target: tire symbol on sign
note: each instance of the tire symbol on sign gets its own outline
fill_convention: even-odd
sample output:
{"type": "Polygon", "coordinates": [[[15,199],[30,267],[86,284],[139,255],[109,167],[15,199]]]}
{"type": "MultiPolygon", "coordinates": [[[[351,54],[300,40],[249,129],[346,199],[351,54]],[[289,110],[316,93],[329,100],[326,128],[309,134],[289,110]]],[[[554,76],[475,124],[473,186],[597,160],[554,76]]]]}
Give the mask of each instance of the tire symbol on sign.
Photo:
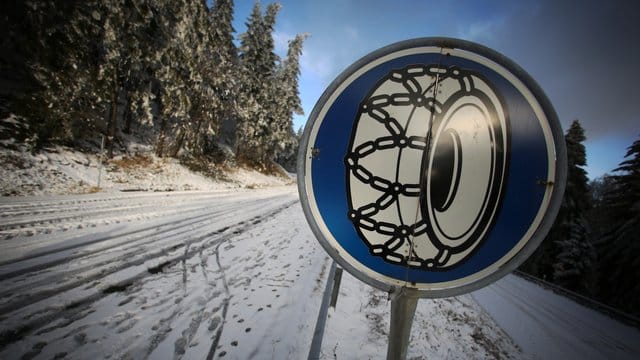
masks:
{"type": "Polygon", "coordinates": [[[439,65],[412,65],[400,70],[391,71],[372,90],[360,106],[351,136],[349,151],[345,156],[349,218],[372,254],[381,257],[388,262],[437,271],[448,269],[464,262],[485,239],[494,221],[502,199],[508,162],[509,127],[507,111],[499,95],[483,77],[475,72],[454,67],[445,68],[439,65]]]}

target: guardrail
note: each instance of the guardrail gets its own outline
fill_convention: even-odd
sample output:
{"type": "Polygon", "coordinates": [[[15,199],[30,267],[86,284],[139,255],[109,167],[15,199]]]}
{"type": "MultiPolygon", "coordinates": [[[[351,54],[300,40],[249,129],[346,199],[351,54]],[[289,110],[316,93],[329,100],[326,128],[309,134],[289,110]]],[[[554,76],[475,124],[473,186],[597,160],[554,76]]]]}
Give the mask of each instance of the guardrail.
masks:
{"type": "Polygon", "coordinates": [[[624,312],[605,304],[599,302],[585,296],[563,288],[559,286],[525,273],[516,269],[513,274],[529,281],[533,282],[558,294],[571,299],[582,305],[603,313],[614,319],[636,328],[640,329],[640,318],[624,312]]]}

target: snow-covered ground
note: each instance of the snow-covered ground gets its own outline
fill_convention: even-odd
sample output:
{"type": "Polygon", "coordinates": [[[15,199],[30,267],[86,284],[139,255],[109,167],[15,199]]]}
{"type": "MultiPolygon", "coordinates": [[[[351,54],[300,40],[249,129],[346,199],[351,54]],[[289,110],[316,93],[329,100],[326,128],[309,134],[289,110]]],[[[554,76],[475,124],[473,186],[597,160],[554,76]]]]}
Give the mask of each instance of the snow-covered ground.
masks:
{"type": "MultiPolygon", "coordinates": [[[[307,357],[328,272],[331,262],[312,235],[303,216],[294,185],[264,189],[238,189],[198,192],[98,194],[65,196],[0,198],[0,230],[2,249],[0,253],[0,358],[168,358],[297,359],[307,357]]],[[[517,349],[488,316],[468,297],[420,303],[414,328],[415,346],[410,355],[464,358],[480,353],[484,357],[517,357],[517,349]]],[[[385,295],[345,275],[337,309],[330,311],[322,353],[329,358],[384,358],[389,313],[385,295]]]]}
{"type": "Polygon", "coordinates": [[[98,192],[140,191],[165,191],[210,190],[243,187],[255,188],[290,184],[292,179],[264,175],[254,170],[243,168],[228,168],[220,167],[212,170],[222,179],[215,180],[186,168],[175,159],[155,157],[151,149],[132,147],[130,155],[118,155],[102,164],[100,158],[97,154],[86,153],[60,146],[56,146],[34,154],[27,151],[22,147],[16,149],[0,148],[0,196],[15,195],[23,196],[27,195],[76,194],[98,192]]]}
{"type": "Polygon", "coordinates": [[[280,358],[306,351],[319,304],[314,292],[328,261],[302,223],[294,186],[260,190],[120,195],[101,194],[37,199],[2,198],[2,250],[0,257],[0,359],[27,357],[116,358],[170,358],[175,357],[280,358]]]}
{"type": "MultiPolygon", "coordinates": [[[[302,359],[307,358],[331,262],[311,233],[302,213],[295,186],[272,186],[260,189],[250,184],[277,185],[248,172],[244,188],[235,183],[228,187],[204,178],[199,191],[145,192],[117,192],[115,187],[95,194],[0,197],[0,359],[102,358],[269,359],[302,359]]],[[[488,288],[462,297],[419,301],[411,338],[408,359],[472,359],[623,358],[639,358],[640,332],[589,310],[520,279],[508,277],[488,288]]],[[[320,357],[324,359],[385,359],[390,305],[386,295],[344,274],[336,309],[329,310],[320,357]]],[[[190,175],[178,166],[174,180],[184,184],[190,175]]]]}
{"type": "MultiPolygon", "coordinates": [[[[519,349],[511,340],[473,300],[469,295],[440,299],[419,299],[414,320],[406,359],[516,359],[522,357],[519,349]]],[[[387,294],[363,283],[344,272],[336,308],[330,308],[320,359],[386,359],[390,314],[390,301],[387,294]]]]}
{"type": "Polygon", "coordinates": [[[626,325],[595,311],[519,277],[513,275],[509,275],[499,281],[472,294],[473,298],[479,303],[514,340],[523,349],[523,358],[535,359],[640,359],[640,330],[626,325]]]}

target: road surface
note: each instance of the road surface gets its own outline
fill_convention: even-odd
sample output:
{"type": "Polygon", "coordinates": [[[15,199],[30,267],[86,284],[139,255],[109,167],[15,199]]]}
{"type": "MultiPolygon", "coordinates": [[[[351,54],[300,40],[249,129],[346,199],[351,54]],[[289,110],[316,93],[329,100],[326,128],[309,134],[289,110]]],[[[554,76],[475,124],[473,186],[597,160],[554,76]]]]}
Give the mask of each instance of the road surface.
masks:
{"type": "Polygon", "coordinates": [[[499,281],[472,294],[474,298],[511,337],[523,349],[524,358],[538,359],[640,359],[640,330],[614,320],[607,316],[514,275],[509,275],[499,281]]]}
{"type": "MultiPolygon", "coordinates": [[[[305,359],[308,353],[331,261],[313,237],[304,218],[294,186],[252,190],[242,189],[202,192],[136,193],[105,193],[88,195],[0,198],[0,359],[104,358],[213,359],[305,359]]],[[[579,356],[586,358],[638,358],[639,332],[624,326],[622,333],[604,331],[600,317],[588,322],[573,302],[560,302],[534,285],[509,277],[495,285],[476,293],[455,298],[419,301],[408,358],[550,358],[545,350],[552,342],[564,359],[579,356]],[[515,319],[520,328],[513,329],[504,318],[515,319]],[[553,341],[542,340],[542,334],[552,334],[553,341]],[[523,335],[536,341],[522,342],[523,335]]],[[[389,314],[388,295],[359,282],[345,273],[336,309],[330,309],[320,356],[324,359],[385,358],[389,314]]]]}
{"type": "Polygon", "coordinates": [[[308,349],[320,300],[322,272],[330,263],[304,224],[295,187],[284,187],[257,191],[243,190],[205,192],[124,194],[23,198],[1,198],[0,206],[0,358],[165,358],[297,358],[308,349]]]}

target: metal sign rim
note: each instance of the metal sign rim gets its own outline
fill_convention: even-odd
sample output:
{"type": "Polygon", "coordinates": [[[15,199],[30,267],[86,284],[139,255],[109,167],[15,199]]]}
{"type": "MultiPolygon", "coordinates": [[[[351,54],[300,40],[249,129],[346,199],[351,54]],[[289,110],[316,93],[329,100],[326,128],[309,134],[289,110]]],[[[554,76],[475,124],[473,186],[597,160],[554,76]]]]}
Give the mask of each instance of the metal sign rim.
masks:
{"type": "Polygon", "coordinates": [[[313,214],[307,192],[306,168],[307,158],[311,151],[309,144],[311,132],[321,111],[340,85],[357,71],[371,62],[384,56],[402,50],[419,47],[439,47],[449,49],[460,49],[480,56],[499,64],[520,81],[531,92],[544,114],[551,132],[555,154],[555,176],[553,180],[553,187],[546,212],[531,237],[518,252],[497,269],[487,275],[460,286],[437,289],[422,289],[410,288],[421,298],[436,298],[454,296],[468,293],[491,284],[513,271],[533,253],[542,241],[552,226],[561,204],[564,191],[567,173],[566,151],[563,132],[556,113],[551,103],[537,82],[517,64],[500,53],[479,44],[464,40],[442,37],[425,37],[398,42],[371,52],[354,63],[337,76],[324,92],[316,103],[307,122],[300,142],[297,163],[298,190],[303,211],[313,233],[327,253],[341,266],[358,279],[383,291],[392,291],[398,287],[374,278],[358,269],[342,257],[338,250],[330,245],[313,214]]]}

